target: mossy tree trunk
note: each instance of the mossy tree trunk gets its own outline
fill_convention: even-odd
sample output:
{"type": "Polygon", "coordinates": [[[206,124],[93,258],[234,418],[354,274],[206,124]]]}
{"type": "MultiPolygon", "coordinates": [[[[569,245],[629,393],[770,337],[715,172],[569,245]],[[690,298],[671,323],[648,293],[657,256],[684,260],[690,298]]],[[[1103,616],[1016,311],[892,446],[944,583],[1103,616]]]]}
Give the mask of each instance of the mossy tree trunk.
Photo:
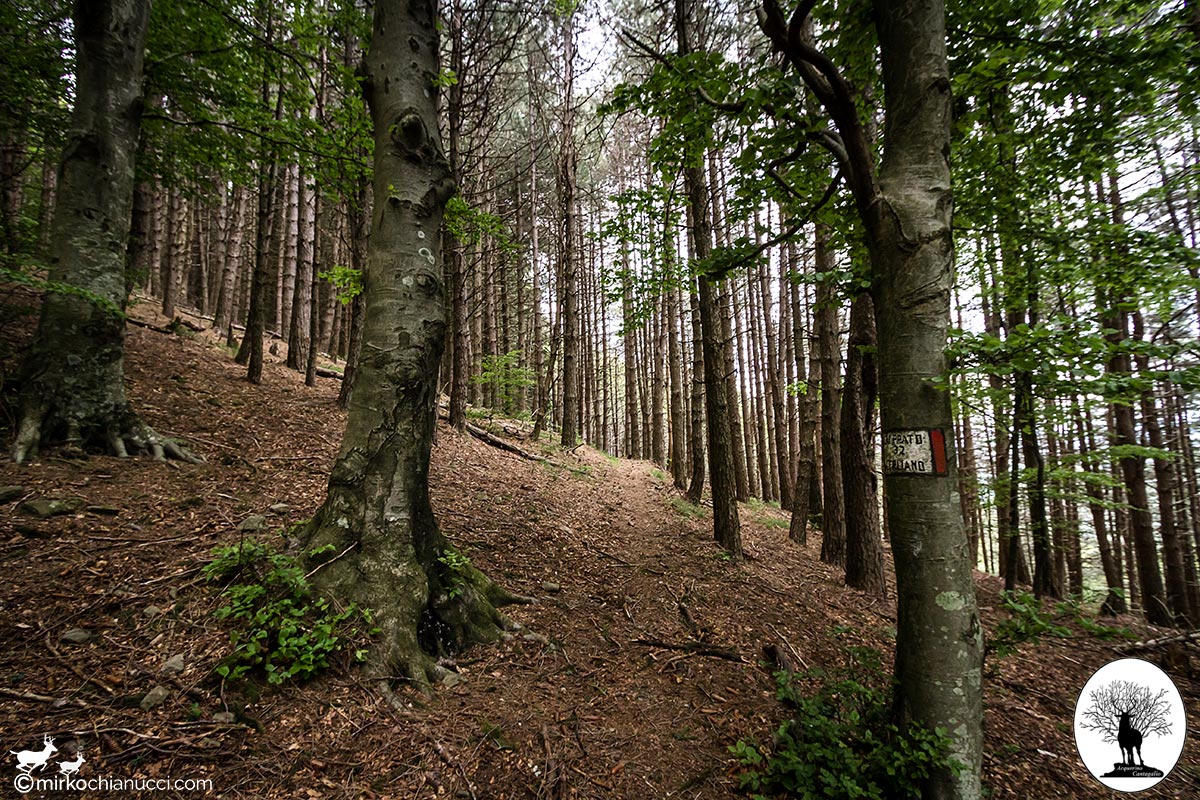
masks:
{"type": "Polygon", "coordinates": [[[434,79],[438,72],[437,8],[426,0],[380,0],[375,5],[373,38],[367,58],[365,91],[375,128],[374,209],[364,286],[366,309],[358,372],[341,449],[330,476],[327,500],[301,536],[317,588],[340,601],[370,608],[380,632],[370,656],[370,671],[378,678],[401,674],[423,687],[445,675],[435,658],[474,643],[497,639],[507,622],[495,607],[515,599],[453,553],[437,524],[429,499],[428,472],[435,419],[436,383],[446,330],[446,296],[439,243],[444,205],[455,189],[438,133],[434,79]]]}
{"type": "Polygon", "coordinates": [[[105,449],[123,457],[131,450],[195,460],[190,454],[152,431],[132,409],[125,395],[123,366],[126,289],[126,253],[131,224],[136,156],[143,105],[142,84],[144,48],[149,12],[149,0],[109,0],[105,2],[76,2],[73,20],[76,50],[76,93],[70,131],[58,172],[58,200],[48,247],[48,279],[52,287],[44,299],[36,335],[22,369],[18,428],[11,455],[19,463],[36,456],[41,443],[62,438],[71,449],[105,449]]]}

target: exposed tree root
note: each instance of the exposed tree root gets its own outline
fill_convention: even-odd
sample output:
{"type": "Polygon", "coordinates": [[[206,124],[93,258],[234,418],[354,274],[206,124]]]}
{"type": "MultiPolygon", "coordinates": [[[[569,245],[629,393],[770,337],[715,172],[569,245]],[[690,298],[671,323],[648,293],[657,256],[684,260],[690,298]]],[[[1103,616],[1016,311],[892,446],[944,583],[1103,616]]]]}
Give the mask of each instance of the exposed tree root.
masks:
{"type": "Polygon", "coordinates": [[[68,453],[82,455],[90,451],[101,450],[118,457],[127,458],[132,454],[149,453],[156,461],[165,461],[169,458],[196,464],[204,461],[176,441],[158,434],[127,406],[86,418],[84,414],[67,412],[44,401],[25,403],[11,453],[14,462],[23,463],[38,456],[40,447],[50,437],[62,431],[62,443],[68,453]]]}
{"type": "Polygon", "coordinates": [[[354,538],[340,513],[331,515],[328,505],[299,537],[304,551],[329,554],[310,556],[312,583],[320,590],[342,603],[352,602],[369,610],[378,632],[368,655],[366,669],[368,678],[390,684],[401,680],[424,695],[452,675],[453,658],[467,647],[496,641],[519,627],[499,610],[503,606],[537,601],[505,590],[455,552],[435,528],[431,535],[434,545],[431,549],[403,547],[404,538],[399,528],[393,528],[385,538],[363,537],[356,548],[341,544],[354,538]]]}

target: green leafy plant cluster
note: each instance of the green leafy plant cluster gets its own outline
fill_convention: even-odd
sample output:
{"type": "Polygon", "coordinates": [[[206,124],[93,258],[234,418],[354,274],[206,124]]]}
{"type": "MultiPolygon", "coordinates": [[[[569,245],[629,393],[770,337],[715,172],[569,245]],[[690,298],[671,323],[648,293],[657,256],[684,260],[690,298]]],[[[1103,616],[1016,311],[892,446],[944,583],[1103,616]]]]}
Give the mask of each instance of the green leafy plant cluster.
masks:
{"type": "Polygon", "coordinates": [[[486,355],[482,358],[481,373],[471,378],[477,384],[495,387],[497,397],[504,413],[511,413],[520,394],[535,384],[534,372],[531,368],[520,366],[520,350],[514,350],[504,354],[486,355]]]}
{"type": "Polygon", "coordinates": [[[1061,625],[1055,624],[1053,617],[1043,612],[1040,602],[1029,592],[1013,592],[1005,591],[1000,596],[1001,606],[1009,613],[1009,617],[1001,621],[997,626],[987,645],[989,651],[998,657],[1003,658],[1013,653],[1020,644],[1037,640],[1044,636],[1068,637],[1071,630],[1061,625]]]}
{"type": "Polygon", "coordinates": [[[334,287],[338,298],[343,305],[349,304],[363,291],[362,271],[357,269],[344,266],[335,266],[330,270],[318,273],[318,278],[331,283],[334,287]]]}
{"type": "Polygon", "coordinates": [[[448,596],[452,599],[459,597],[463,593],[464,587],[469,579],[471,564],[469,559],[456,550],[448,547],[443,552],[437,559],[446,569],[448,576],[448,596]]]}
{"type": "Polygon", "coordinates": [[[881,667],[878,651],[871,648],[846,647],[849,663],[828,672],[818,669],[800,673],[776,672],[778,698],[796,711],[777,731],[769,748],[742,740],[728,748],[747,769],[741,775],[740,788],[757,800],[780,797],[802,800],[888,800],[920,797],[920,781],[937,771],[962,768],[950,755],[951,740],[943,730],[930,731],[914,723],[901,727],[891,720],[892,693],[890,680],[881,667]],[[800,692],[798,681],[818,681],[818,689],[808,696],[800,692]]]}
{"type": "MultiPolygon", "coordinates": [[[[235,623],[230,632],[231,651],[216,668],[216,673],[226,680],[239,681],[256,672],[263,674],[270,684],[281,684],[291,679],[304,680],[329,667],[335,655],[374,633],[369,612],[352,605],[344,609],[336,609],[326,599],[315,596],[297,559],[256,540],[247,539],[238,544],[214,548],[212,561],[204,567],[203,573],[207,580],[222,585],[221,595],[228,602],[215,612],[215,617],[235,623]]],[[[367,650],[359,648],[352,652],[354,660],[363,661],[367,650]]]]}

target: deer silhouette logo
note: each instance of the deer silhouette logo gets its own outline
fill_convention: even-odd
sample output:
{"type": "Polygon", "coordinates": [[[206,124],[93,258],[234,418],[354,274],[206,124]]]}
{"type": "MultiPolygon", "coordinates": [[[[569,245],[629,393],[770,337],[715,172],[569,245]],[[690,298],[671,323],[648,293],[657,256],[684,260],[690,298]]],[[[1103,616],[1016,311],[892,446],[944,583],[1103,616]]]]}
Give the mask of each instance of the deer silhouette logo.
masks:
{"type": "Polygon", "coordinates": [[[20,751],[8,751],[17,757],[17,769],[27,775],[36,769],[43,769],[50,758],[50,755],[57,751],[53,738],[44,734],[43,741],[43,749],[39,751],[28,750],[20,751]]]}
{"type": "Polygon", "coordinates": [[[1124,792],[1136,792],[1149,789],[1167,776],[1181,758],[1186,731],[1186,718],[1181,697],[1171,677],[1157,666],[1141,659],[1127,658],[1110,662],[1096,671],[1082,688],[1075,710],[1074,731],[1080,757],[1093,777],[1106,787],[1124,792]]]}
{"type": "Polygon", "coordinates": [[[1118,727],[1117,740],[1122,756],[1122,763],[1135,767],[1133,752],[1137,750],[1138,761],[1141,766],[1145,766],[1141,751],[1143,733],[1133,726],[1130,721],[1130,711],[1122,711],[1118,717],[1119,722],[1118,727]]]}
{"type": "Polygon", "coordinates": [[[75,761],[62,761],[58,762],[59,772],[63,775],[72,775],[78,772],[81,766],[85,761],[83,750],[79,749],[76,754],[75,761]]]}

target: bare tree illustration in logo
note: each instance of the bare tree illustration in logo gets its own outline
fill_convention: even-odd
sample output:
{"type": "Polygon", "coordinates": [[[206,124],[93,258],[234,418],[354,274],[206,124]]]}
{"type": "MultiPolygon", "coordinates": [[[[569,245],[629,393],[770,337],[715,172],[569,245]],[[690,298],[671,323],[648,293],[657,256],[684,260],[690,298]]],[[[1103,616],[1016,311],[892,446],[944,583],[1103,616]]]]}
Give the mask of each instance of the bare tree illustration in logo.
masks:
{"type": "Polygon", "coordinates": [[[1162,771],[1146,765],[1142,753],[1143,742],[1150,736],[1166,736],[1171,734],[1169,692],[1162,688],[1156,695],[1148,686],[1125,680],[1115,680],[1090,691],[1091,704],[1084,713],[1080,727],[1099,732],[1105,742],[1114,743],[1120,748],[1121,761],[1114,763],[1114,769],[1102,777],[1163,777],[1162,771]]]}

